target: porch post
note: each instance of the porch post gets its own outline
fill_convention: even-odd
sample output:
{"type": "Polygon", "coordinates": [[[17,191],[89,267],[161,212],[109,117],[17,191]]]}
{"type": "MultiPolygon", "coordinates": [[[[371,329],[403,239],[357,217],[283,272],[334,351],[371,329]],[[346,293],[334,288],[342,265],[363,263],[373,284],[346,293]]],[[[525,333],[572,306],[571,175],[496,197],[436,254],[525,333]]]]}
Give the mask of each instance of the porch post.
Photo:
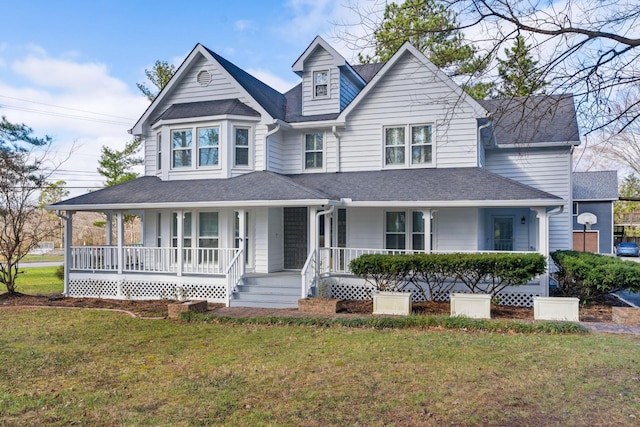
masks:
{"type": "Polygon", "coordinates": [[[112,212],[107,212],[106,215],[106,245],[108,246],[112,246],[113,244],[112,231],[112,224],[113,216],[112,212]]]}
{"type": "Polygon", "coordinates": [[[180,210],[176,212],[177,220],[177,260],[176,258],[177,266],[177,276],[182,276],[183,272],[183,261],[184,257],[183,250],[184,239],[183,235],[184,211],[180,210]]]}
{"type": "Polygon", "coordinates": [[[547,297],[548,293],[549,277],[549,243],[548,237],[549,219],[546,208],[536,208],[535,210],[538,221],[538,252],[544,256],[547,262],[547,272],[540,277],[541,285],[544,289],[547,297]]]}
{"type": "Polygon", "coordinates": [[[63,265],[64,273],[64,281],[63,296],[69,296],[69,274],[72,260],[72,256],[71,249],[73,244],[72,221],[72,217],[75,212],[73,211],[67,211],[65,216],[64,237],[64,241],[65,245],[63,265]]]}
{"type": "Polygon", "coordinates": [[[424,225],[424,249],[426,253],[430,253],[432,249],[431,246],[431,209],[423,209],[422,213],[424,225]]]}
{"type": "MultiPolygon", "coordinates": [[[[246,226],[245,222],[246,218],[245,211],[244,209],[238,209],[236,212],[238,216],[238,226],[239,248],[243,249],[243,254],[242,259],[238,260],[240,263],[241,272],[241,276],[244,276],[245,260],[247,256],[246,251],[247,251],[245,230],[246,226]]],[[[231,261],[232,257],[227,261],[224,272],[231,261]]]]}
{"type": "MultiPolygon", "coordinates": [[[[310,252],[314,250],[319,251],[319,242],[318,229],[319,217],[317,217],[318,207],[309,207],[309,244],[307,250],[307,257],[310,252]]],[[[316,255],[319,255],[317,251],[316,255]]],[[[326,231],[326,225],[325,228],[326,231]]]]}
{"type": "Polygon", "coordinates": [[[117,238],[117,257],[118,255],[117,273],[122,275],[124,263],[124,248],[123,250],[124,242],[124,216],[122,211],[118,211],[116,214],[117,238]]]}

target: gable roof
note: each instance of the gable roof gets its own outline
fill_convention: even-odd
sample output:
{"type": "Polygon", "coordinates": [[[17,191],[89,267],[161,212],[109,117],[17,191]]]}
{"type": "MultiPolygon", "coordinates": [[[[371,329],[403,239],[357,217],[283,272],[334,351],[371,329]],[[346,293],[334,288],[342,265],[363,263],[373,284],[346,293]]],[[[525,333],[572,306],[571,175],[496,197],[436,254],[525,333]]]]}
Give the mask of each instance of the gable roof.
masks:
{"type": "Polygon", "coordinates": [[[482,130],[482,137],[485,142],[493,142],[498,145],[524,145],[549,143],[555,145],[580,145],[580,140],[573,95],[544,95],[494,100],[485,100],[479,101],[491,115],[492,126],[482,130]]]}
{"type": "Polygon", "coordinates": [[[260,117],[260,113],[236,99],[229,99],[225,100],[219,100],[195,102],[178,104],[174,104],[165,111],[156,121],[164,120],[179,119],[193,117],[198,117],[222,115],[234,115],[254,117],[260,117]]]}
{"type": "Polygon", "coordinates": [[[408,42],[405,42],[395,53],[375,74],[362,91],[360,91],[349,105],[341,112],[340,116],[345,117],[359,104],[384,76],[405,54],[411,54],[417,59],[441,81],[450,88],[451,91],[457,96],[460,101],[470,105],[478,118],[487,116],[487,112],[482,105],[481,105],[468,94],[448,76],[427,59],[425,55],[408,42]]]}
{"type": "Polygon", "coordinates": [[[596,171],[592,172],[575,172],[572,174],[573,184],[573,197],[574,201],[610,201],[618,199],[618,184],[617,171],[596,171]]]}
{"type": "Polygon", "coordinates": [[[304,69],[304,63],[308,57],[312,55],[319,47],[328,52],[333,57],[333,65],[337,67],[342,67],[348,64],[344,57],[340,54],[320,36],[316,36],[310,44],[295,62],[292,66],[292,70],[299,75],[301,75],[304,69]]]}
{"type": "Polygon", "coordinates": [[[214,52],[205,47],[206,51],[245,89],[269,114],[272,118],[283,120],[285,116],[285,111],[286,101],[284,95],[248,73],[214,52]]]}

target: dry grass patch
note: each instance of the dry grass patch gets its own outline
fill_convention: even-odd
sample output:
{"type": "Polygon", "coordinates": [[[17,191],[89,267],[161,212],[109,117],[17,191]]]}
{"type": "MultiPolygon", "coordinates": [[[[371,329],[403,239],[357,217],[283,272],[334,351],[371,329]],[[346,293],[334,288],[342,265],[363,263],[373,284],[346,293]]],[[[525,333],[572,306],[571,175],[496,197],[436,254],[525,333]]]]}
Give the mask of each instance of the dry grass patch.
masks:
{"type": "Polygon", "coordinates": [[[404,425],[409,426],[451,424],[466,425],[636,425],[640,418],[639,337],[612,335],[532,335],[414,330],[383,330],[328,327],[185,323],[164,320],[146,321],[111,313],[68,310],[6,309],[0,314],[0,412],[3,425],[170,425],[174,426],[209,425],[404,425]]]}

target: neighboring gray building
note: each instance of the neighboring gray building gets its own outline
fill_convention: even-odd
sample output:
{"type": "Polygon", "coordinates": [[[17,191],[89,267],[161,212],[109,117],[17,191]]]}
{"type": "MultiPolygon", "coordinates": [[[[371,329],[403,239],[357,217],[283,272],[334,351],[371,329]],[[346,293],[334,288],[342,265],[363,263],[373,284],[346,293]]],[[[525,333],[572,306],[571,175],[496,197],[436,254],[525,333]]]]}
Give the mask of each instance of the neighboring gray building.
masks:
{"type": "Polygon", "coordinates": [[[584,226],[577,222],[578,215],[587,212],[595,214],[598,222],[591,227],[591,231],[587,231],[586,243],[588,251],[609,254],[614,254],[613,244],[614,234],[613,204],[618,198],[618,180],[616,171],[598,171],[596,172],[573,172],[573,211],[574,249],[583,250],[584,239],[583,241],[584,226]]]}

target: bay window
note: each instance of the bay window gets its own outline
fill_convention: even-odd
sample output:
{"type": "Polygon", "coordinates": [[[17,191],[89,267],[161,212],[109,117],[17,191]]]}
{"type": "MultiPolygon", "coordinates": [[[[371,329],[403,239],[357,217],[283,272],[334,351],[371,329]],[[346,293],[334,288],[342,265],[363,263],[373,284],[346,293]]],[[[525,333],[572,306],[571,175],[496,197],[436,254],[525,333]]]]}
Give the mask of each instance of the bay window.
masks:
{"type": "Polygon", "coordinates": [[[249,128],[244,128],[238,127],[234,129],[234,146],[235,152],[234,159],[235,159],[234,166],[249,166],[249,128]]]}
{"type": "Polygon", "coordinates": [[[202,128],[198,129],[198,166],[215,166],[219,164],[219,141],[220,131],[219,127],[211,127],[207,128],[202,128]]]}
{"type": "Polygon", "coordinates": [[[187,167],[191,167],[192,163],[192,130],[175,130],[171,132],[173,165],[174,168],[187,167]]]}

